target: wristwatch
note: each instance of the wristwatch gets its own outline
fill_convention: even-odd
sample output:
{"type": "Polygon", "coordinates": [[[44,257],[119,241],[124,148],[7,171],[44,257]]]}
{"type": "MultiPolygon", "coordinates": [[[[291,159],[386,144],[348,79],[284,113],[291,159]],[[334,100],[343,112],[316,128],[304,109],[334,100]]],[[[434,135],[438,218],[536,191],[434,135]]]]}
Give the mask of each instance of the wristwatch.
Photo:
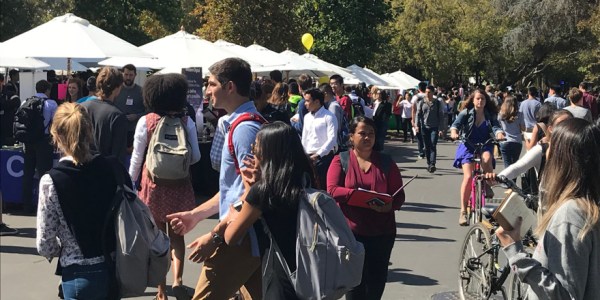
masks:
{"type": "Polygon", "coordinates": [[[217,245],[222,245],[220,244],[224,243],[224,238],[222,236],[215,232],[212,232],[212,239],[213,243],[217,245]]]}

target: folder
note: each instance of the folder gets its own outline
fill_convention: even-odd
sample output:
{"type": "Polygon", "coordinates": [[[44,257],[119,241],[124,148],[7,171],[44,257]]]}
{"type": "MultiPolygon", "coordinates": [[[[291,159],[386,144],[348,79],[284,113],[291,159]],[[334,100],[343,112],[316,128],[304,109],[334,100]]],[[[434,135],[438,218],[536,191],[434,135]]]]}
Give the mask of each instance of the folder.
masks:
{"type": "Polygon", "coordinates": [[[374,201],[374,199],[378,199],[386,204],[390,202],[413,180],[419,176],[417,174],[403,184],[399,189],[394,192],[394,194],[390,195],[386,193],[381,193],[373,191],[366,190],[361,188],[354,190],[349,199],[347,203],[349,205],[366,208],[370,208],[369,202],[374,201]]]}

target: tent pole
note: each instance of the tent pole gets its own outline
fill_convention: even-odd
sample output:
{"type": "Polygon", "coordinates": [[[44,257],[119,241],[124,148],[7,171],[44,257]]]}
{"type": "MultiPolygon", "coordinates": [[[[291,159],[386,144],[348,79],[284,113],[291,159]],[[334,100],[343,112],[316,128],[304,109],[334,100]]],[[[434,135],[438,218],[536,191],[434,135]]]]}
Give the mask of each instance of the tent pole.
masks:
{"type": "Polygon", "coordinates": [[[71,77],[70,76],[71,70],[71,58],[67,58],[67,78],[71,77]]]}

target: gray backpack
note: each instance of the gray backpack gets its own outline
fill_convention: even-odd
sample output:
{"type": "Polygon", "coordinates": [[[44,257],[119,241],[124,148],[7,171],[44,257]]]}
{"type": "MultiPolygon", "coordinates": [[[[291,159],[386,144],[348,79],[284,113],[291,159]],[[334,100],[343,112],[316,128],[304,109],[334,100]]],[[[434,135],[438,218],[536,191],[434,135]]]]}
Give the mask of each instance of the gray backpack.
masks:
{"type": "Polygon", "coordinates": [[[365,252],[362,244],[356,240],[348,225],[345,217],[334,199],[321,191],[307,187],[305,196],[298,204],[297,236],[296,245],[296,260],[297,270],[291,273],[287,264],[276,243],[270,233],[267,224],[263,219],[263,225],[272,245],[269,256],[263,270],[263,277],[270,276],[264,272],[269,269],[269,263],[280,262],[291,281],[297,296],[301,299],[338,299],[361,282],[365,252]]]}
{"type": "Polygon", "coordinates": [[[147,287],[154,287],[163,282],[170,268],[171,259],[170,252],[170,241],[166,234],[158,228],[148,207],[139,199],[134,191],[124,184],[125,177],[118,170],[117,163],[112,162],[115,171],[117,183],[117,189],[114,200],[111,214],[114,218],[114,222],[116,238],[116,245],[114,261],[115,265],[116,280],[118,285],[120,297],[130,297],[142,295],[147,287]]]}
{"type": "Polygon", "coordinates": [[[165,233],[158,229],[149,209],[136,195],[129,187],[124,186],[125,197],[121,203],[115,222],[115,230],[117,235],[116,246],[116,275],[121,297],[141,296],[147,287],[154,287],[163,282],[169,270],[171,261],[169,239],[165,233]]]}
{"type": "Polygon", "coordinates": [[[162,116],[152,134],[148,145],[148,149],[146,157],[146,168],[150,179],[155,183],[168,184],[172,183],[176,184],[186,180],[189,176],[189,169],[191,161],[190,148],[187,141],[187,130],[182,118],[167,115],[162,116]]]}

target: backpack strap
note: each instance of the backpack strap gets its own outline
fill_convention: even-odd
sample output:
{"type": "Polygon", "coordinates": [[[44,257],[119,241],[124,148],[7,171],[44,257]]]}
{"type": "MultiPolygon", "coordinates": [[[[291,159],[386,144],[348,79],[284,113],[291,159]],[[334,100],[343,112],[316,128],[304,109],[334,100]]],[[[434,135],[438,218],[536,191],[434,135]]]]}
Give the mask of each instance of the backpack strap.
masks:
{"type": "Polygon", "coordinates": [[[251,113],[247,112],[249,113],[244,113],[239,116],[230,126],[227,139],[228,143],[228,148],[229,152],[233,159],[235,168],[237,174],[240,174],[239,163],[235,154],[235,150],[233,142],[233,133],[236,127],[241,123],[247,121],[253,121],[262,124],[269,123],[262,115],[255,113],[251,113]]]}
{"type": "MultiPolygon", "coordinates": [[[[379,160],[380,165],[381,166],[379,166],[384,174],[388,174],[389,171],[392,164],[394,163],[392,157],[388,155],[380,152],[379,154],[380,162],[379,160]]],[[[349,151],[343,151],[339,153],[340,161],[344,174],[346,174],[348,169],[349,159],[349,151]]]]}
{"type": "Polygon", "coordinates": [[[546,136],[549,136],[548,133],[546,124],[545,124],[541,122],[540,122],[536,124],[538,127],[539,130],[540,128],[543,132],[545,137],[546,136]]]}
{"type": "Polygon", "coordinates": [[[537,175],[538,186],[541,181],[542,175],[545,167],[546,159],[546,154],[549,147],[549,144],[547,143],[539,143],[542,148],[542,155],[540,164],[540,168],[537,175]]]}
{"type": "Polygon", "coordinates": [[[340,161],[344,174],[348,173],[347,172],[349,161],[349,150],[347,151],[342,151],[339,153],[340,161]]]}

